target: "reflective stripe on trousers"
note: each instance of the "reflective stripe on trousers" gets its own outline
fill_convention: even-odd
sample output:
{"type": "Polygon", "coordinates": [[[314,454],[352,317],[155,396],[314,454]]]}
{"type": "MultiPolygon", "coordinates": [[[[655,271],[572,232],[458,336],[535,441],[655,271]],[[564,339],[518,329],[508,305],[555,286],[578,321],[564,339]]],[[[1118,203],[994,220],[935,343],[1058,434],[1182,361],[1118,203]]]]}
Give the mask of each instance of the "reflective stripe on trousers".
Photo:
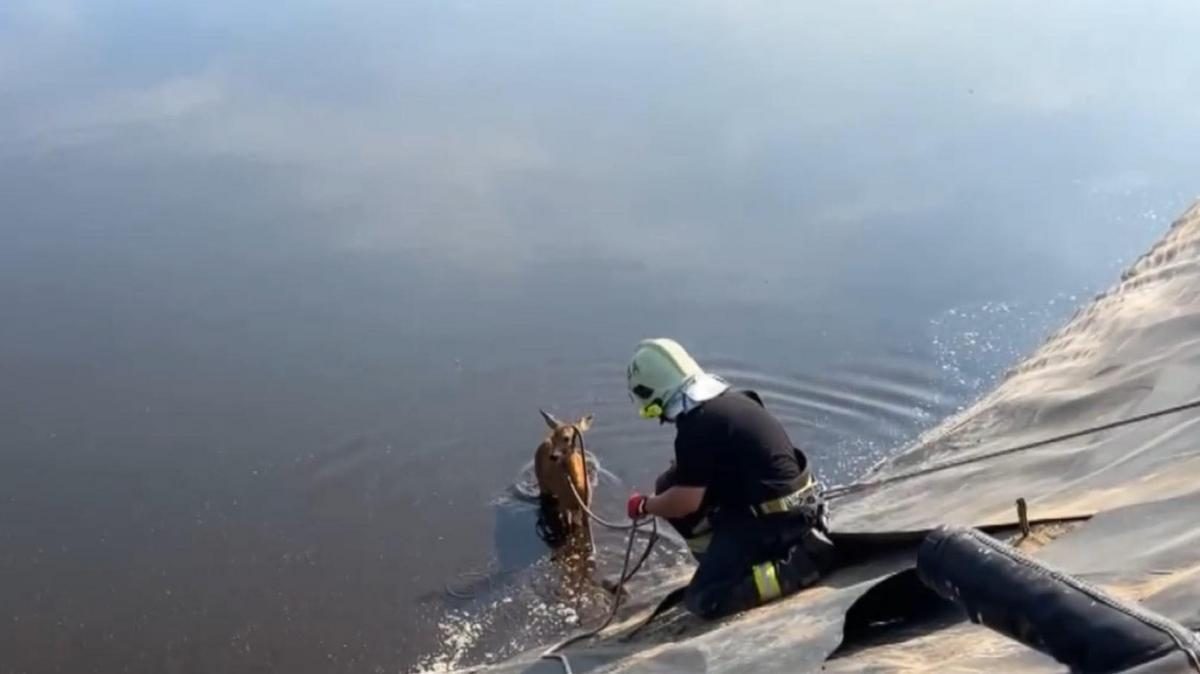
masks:
{"type": "Polygon", "coordinates": [[[753,566],[752,570],[755,587],[760,601],[764,603],[782,597],[782,589],[779,583],[776,564],[772,562],[765,562],[753,566]]]}

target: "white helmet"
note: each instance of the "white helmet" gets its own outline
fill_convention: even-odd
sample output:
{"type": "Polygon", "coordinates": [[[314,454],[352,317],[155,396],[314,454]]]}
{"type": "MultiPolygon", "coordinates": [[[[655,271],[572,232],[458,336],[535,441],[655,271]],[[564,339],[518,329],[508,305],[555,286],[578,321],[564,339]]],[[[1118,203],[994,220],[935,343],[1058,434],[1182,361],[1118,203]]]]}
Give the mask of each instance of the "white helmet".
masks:
{"type": "Polygon", "coordinates": [[[628,389],[642,417],[650,419],[662,417],[664,408],[671,397],[697,376],[703,374],[703,370],[679,343],[671,339],[659,338],[644,340],[639,344],[627,369],[628,389]]]}

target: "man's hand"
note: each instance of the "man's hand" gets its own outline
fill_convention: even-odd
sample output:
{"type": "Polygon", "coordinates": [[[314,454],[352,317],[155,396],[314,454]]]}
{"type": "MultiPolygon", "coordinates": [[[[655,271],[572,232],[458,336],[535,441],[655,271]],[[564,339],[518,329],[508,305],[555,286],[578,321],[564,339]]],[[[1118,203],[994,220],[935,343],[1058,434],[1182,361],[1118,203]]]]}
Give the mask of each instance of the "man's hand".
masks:
{"type": "Polygon", "coordinates": [[[630,497],[627,503],[627,514],[630,519],[636,520],[640,519],[646,515],[645,504],[646,506],[647,497],[635,491],[630,497]]]}
{"type": "Polygon", "coordinates": [[[697,511],[702,505],[706,488],[676,485],[655,496],[652,502],[642,507],[646,512],[653,515],[670,519],[684,517],[697,511]]]}

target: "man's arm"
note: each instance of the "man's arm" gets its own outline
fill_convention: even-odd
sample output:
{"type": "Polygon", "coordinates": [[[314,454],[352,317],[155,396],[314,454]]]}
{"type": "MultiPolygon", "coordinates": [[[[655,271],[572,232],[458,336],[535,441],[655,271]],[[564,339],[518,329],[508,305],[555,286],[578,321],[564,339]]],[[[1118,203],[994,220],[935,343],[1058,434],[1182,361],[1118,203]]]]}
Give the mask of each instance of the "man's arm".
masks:
{"type": "Polygon", "coordinates": [[[660,494],[647,498],[644,508],[646,513],[653,515],[670,519],[679,518],[692,514],[700,508],[706,489],[705,487],[677,486],[669,488],[660,494]]]}

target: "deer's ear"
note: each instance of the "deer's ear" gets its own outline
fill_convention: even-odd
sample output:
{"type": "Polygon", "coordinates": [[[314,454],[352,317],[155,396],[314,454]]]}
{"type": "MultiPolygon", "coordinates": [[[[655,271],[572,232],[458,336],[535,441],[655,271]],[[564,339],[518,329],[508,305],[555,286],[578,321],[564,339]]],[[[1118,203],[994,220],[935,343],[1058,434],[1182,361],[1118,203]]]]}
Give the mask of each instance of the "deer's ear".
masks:
{"type": "Polygon", "coordinates": [[[584,432],[591,428],[594,416],[589,414],[579,419],[575,424],[575,426],[579,432],[584,432]]]}
{"type": "Polygon", "coordinates": [[[552,429],[556,429],[562,425],[561,422],[548,412],[539,409],[539,411],[546,424],[552,429]]]}

